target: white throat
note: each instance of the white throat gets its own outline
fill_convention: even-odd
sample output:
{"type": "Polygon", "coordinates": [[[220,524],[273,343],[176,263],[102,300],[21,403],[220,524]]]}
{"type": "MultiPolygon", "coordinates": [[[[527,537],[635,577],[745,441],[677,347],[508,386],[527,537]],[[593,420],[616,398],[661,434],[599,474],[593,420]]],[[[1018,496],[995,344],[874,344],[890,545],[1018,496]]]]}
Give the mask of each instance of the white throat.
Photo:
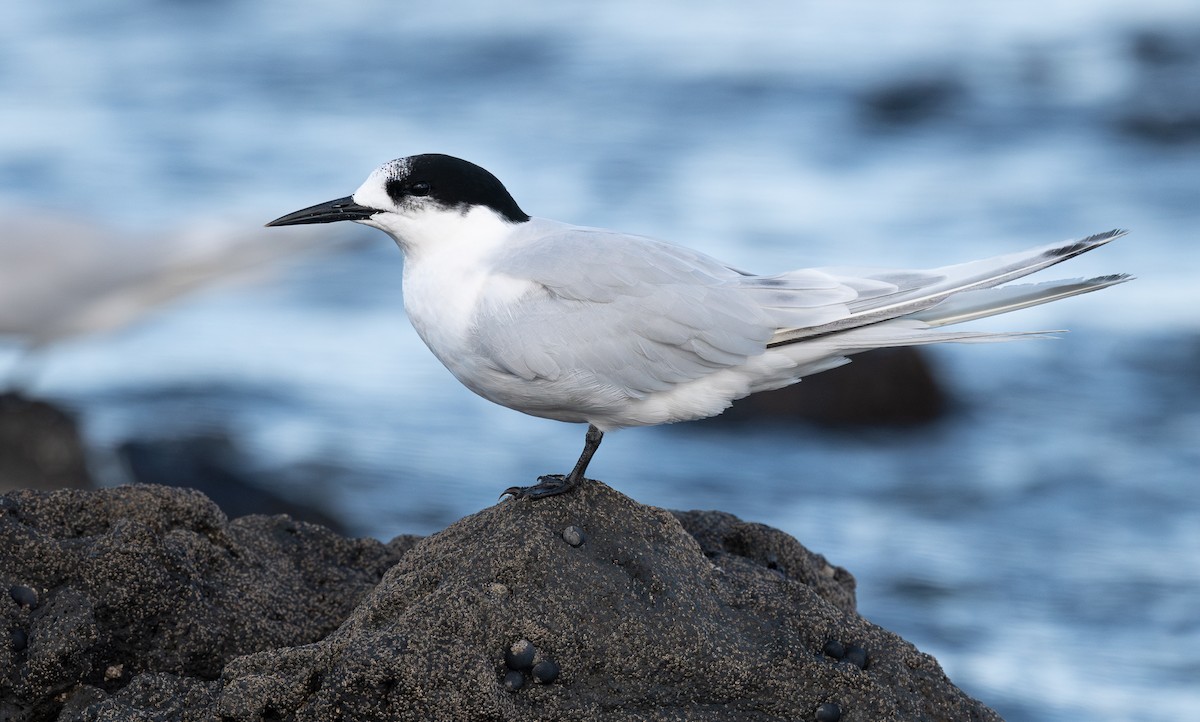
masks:
{"type": "Polygon", "coordinates": [[[531,284],[494,273],[494,259],[523,225],[511,223],[487,207],[476,206],[464,213],[432,207],[404,212],[384,212],[360,222],[383,230],[393,238],[404,253],[403,292],[405,307],[411,323],[434,354],[461,380],[470,386],[470,376],[460,364],[466,356],[476,313],[483,300],[497,294],[505,298],[515,298],[526,292],[531,284]]]}
{"type": "Polygon", "coordinates": [[[419,263],[429,258],[451,255],[467,262],[488,257],[515,231],[515,225],[485,206],[475,206],[464,212],[431,206],[427,208],[406,209],[402,212],[383,212],[360,222],[384,231],[393,238],[404,253],[408,264],[419,263]]]}

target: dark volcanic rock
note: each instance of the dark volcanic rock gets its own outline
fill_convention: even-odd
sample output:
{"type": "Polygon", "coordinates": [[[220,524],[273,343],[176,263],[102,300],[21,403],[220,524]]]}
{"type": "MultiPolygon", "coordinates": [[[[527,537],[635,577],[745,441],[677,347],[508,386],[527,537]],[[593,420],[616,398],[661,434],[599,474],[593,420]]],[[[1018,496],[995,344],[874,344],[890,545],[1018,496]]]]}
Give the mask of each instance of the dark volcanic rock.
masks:
{"type": "Polygon", "coordinates": [[[464,519],[399,555],[409,540],[384,544],[345,540],[317,528],[258,517],[226,523],[204,497],[166,488],[137,487],[86,494],[10,494],[1,528],[4,543],[0,583],[39,589],[39,607],[5,607],[7,625],[30,630],[28,651],[0,654],[0,698],[7,700],[0,719],[200,721],[271,720],[479,720],[608,719],[803,720],[836,707],[842,720],[997,720],[997,715],[954,688],[933,659],[854,613],[853,578],[780,532],[721,513],[672,513],[638,504],[596,481],[571,494],[537,502],[507,501],[464,519]],[[541,675],[510,669],[504,653],[519,639],[533,643],[541,675]],[[865,670],[824,652],[830,639],[867,650],[865,670]],[[586,544],[571,547],[561,535],[571,525],[586,533],[586,544]],[[382,566],[400,560],[365,597],[382,566]]]}
{"type": "Polygon", "coordinates": [[[855,580],[847,570],[831,565],[823,556],[811,552],[792,537],[766,525],[745,522],[731,514],[715,511],[690,511],[686,512],[672,512],[687,532],[695,538],[704,554],[718,566],[739,576],[761,576],[790,579],[807,586],[827,603],[848,614],[856,614],[855,580]]]}
{"type": "Polygon", "coordinates": [[[83,683],[105,690],[118,689],[143,672],[164,672],[206,680],[215,679],[229,659],[258,650],[317,641],[334,629],[407,548],[403,538],[390,546],[371,540],[346,540],[319,526],[296,522],[286,517],[246,517],[229,522],[210,500],[193,491],[141,485],[95,491],[13,492],[0,497],[0,588],[25,586],[39,593],[35,608],[0,599],[0,621],[6,630],[21,630],[27,639],[24,649],[0,644],[0,720],[53,720],[63,699],[83,683]]]}

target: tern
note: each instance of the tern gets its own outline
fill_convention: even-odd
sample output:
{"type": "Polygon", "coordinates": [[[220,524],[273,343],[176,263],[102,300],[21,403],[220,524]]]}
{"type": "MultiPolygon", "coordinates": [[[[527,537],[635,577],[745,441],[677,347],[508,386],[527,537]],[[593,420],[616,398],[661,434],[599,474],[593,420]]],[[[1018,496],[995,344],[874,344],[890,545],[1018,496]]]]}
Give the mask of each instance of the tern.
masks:
{"type": "Polygon", "coordinates": [[[502,495],[539,500],[577,488],[606,431],[717,416],[739,397],[796,383],[803,377],[843,365],[855,354],[877,348],[952,342],[998,341],[1047,333],[946,331],[941,328],[1105,288],[1130,279],[1128,274],[1027,284],[1002,285],[1096,248],[1126,233],[1118,230],[990,258],[925,270],[892,270],[850,267],[808,268],[769,275],[749,274],[694,250],[647,237],[530,217],[495,176],[471,162],[441,154],[422,154],[393,160],[374,170],[353,195],[305,208],[271,221],[268,226],[354,221],[386,232],[403,251],[403,299],[411,323],[434,355],[468,388],[492,402],[538,417],[588,424],[583,451],[570,473],[541,476],[533,486],[508,488],[502,495]]]}

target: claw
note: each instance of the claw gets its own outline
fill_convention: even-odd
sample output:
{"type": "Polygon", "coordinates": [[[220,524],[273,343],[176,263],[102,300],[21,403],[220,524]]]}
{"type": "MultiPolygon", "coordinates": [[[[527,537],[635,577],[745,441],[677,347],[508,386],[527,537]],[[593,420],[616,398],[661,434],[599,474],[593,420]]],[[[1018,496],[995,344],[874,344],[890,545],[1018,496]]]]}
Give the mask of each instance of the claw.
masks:
{"type": "Polygon", "coordinates": [[[540,476],[536,485],[523,487],[515,486],[507,488],[501,495],[501,500],[506,496],[510,496],[514,499],[528,498],[535,500],[568,492],[578,485],[578,480],[573,480],[561,474],[540,476]]]}
{"type": "Polygon", "coordinates": [[[574,468],[569,475],[558,474],[539,476],[537,484],[525,487],[513,486],[504,490],[500,496],[501,501],[507,496],[517,499],[526,498],[535,500],[568,492],[580,485],[583,480],[589,462],[602,441],[603,434],[595,425],[590,424],[585,439],[585,447],[574,468]]]}

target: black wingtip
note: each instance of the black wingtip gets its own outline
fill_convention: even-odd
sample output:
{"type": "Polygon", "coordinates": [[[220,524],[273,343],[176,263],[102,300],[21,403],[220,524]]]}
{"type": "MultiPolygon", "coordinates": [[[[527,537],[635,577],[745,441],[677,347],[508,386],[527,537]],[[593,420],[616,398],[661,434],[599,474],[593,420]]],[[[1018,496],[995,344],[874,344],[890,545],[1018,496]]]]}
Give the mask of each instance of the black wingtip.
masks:
{"type": "Polygon", "coordinates": [[[1128,273],[1119,273],[1096,277],[1087,279],[1087,283],[1099,286],[1109,286],[1130,281],[1136,279],[1136,276],[1128,273]]]}
{"type": "Polygon", "coordinates": [[[1128,233],[1126,229],[1114,229],[1109,231],[1088,236],[1051,249],[1045,253],[1046,257],[1063,259],[1078,255],[1107,243],[1128,233]]]}
{"type": "Polygon", "coordinates": [[[1118,228],[1109,231],[1092,235],[1080,240],[1079,243],[1091,244],[1095,244],[1107,242],[1128,234],[1130,230],[1118,228]]]}

